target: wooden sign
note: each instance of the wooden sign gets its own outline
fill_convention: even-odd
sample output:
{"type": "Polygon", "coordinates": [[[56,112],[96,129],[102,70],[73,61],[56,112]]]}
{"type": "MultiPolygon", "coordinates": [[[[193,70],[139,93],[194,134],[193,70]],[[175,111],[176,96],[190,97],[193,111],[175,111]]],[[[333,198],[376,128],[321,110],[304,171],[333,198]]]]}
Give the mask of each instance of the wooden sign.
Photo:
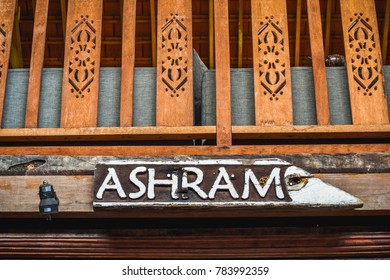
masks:
{"type": "Polygon", "coordinates": [[[150,160],[139,160],[113,161],[98,164],[95,171],[93,207],[97,208],[104,207],[112,208],[133,207],[237,207],[244,206],[276,208],[281,207],[332,207],[351,208],[362,207],[362,201],[314,177],[309,173],[285,161],[278,159],[247,160],[225,159],[180,160],[174,161],[161,158],[155,158],[150,160]]]}

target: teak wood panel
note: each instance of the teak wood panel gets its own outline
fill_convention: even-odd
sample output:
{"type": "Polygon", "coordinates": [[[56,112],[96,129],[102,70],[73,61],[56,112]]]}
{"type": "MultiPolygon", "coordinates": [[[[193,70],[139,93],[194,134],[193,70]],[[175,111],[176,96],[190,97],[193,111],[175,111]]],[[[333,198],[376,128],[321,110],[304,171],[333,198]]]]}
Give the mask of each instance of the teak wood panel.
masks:
{"type": "Polygon", "coordinates": [[[158,6],[157,29],[157,72],[156,115],[156,122],[157,126],[188,126],[193,125],[193,88],[192,65],[192,7],[191,0],[158,0],[158,6]]]}
{"type": "Polygon", "coordinates": [[[136,14],[136,0],[123,0],[123,14],[122,49],[122,60],[121,83],[121,91],[120,114],[120,126],[132,126],[133,110],[134,74],[135,52],[135,36],[136,14]]]}
{"type": "Polygon", "coordinates": [[[352,118],[353,124],[389,124],[388,111],[386,97],[384,86],[384,80],[380,47],[377,18],[376,19],[375,0],[369,0],[363,1],[357,0],[340,0],[341,8],[343,31],[349,87],[351,104],[352,118]]]}
{"type": "Polygon", "coordinates": [[[252,7],[252,32],[253,54],[254,78],[256,125],[292,125],[293,121],[292,108],[292,98],[289,49],[286,0],[259,0],[257,1],[251,1],[252,7]]]}
{"type": "Polygon", "coordinates": [[[229,30],[229,25],[228,0],[215,0],[214,5],[215,40],[216,43],[215,48],[216,87],[216,118],[217,140],[217,145],[221,147],[227,147],[232,145],[232,132],[231,109],[231,98],[230,91],[231,93],[230,80],[230,63],[229,30]]]}
{"type": "Polygon", "coordinates": [[[6,84],[8,68],[9,63],[11,46],[12,38],[12,33],[14,20],[15,8],[16,0],[0,0],[0,127],[2,123],[3,110],[5,97],[6,84]]]}
{"type": "Polygon", "coordinates": [[[62,97],[61,126],[66,128],[73,127],[93,127],[97,125],[98,96],[101,40],[102,8],[102,0],[69,0],[68,6],[67,27],[65,46],[64,68],[62,97]]]}
{"type": "Polygon", "coordinates": [[[316,104],[317,120],[318,125],[330,125],[330,117],[328,97],[328,93],[326,75],[325,59],[323,42],[321,17],[320,4],[320,0],[307,0],[307,7],[311,50],[314,84],[316,104]]]}
{"type": "Polygon", "coordinates": [[[33,37],[30,70],[29,82],[28,87],[28,94],[26,108],[26,112],[25,127],[30,128],[37,127],[38,123],[39,106],[39,102],[41,87],[41,82],[42,72],[44,61],[45,47],[47,23],[48,10],[49,4],[49,0],[37,0],[35,5],[34,22],[34,32],[33,37]]]}

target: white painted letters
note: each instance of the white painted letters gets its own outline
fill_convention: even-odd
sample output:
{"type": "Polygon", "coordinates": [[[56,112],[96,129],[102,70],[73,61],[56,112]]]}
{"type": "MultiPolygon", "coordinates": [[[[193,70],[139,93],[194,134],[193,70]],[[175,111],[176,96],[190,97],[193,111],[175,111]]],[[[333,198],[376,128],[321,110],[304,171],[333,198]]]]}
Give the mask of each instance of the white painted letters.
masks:
{"type": "Polygon", "coordinates": [[[178,178],[177,174],[173,173],[172,174],[168,174],[168,177],[173,177],[170,179],[155,179],[155,169],[153,168],[149,168],[148,171],[148,176],[149,174],[148,181],[148,194],[147,192],[148,199],[154,199],[155,197],[155,193],[154,189],[156,185],[170,185],[171,187],[171,197],[174,199],[179,199],[179,197],[177,193],[178,185],[178,178]]]}
{"type": "Polygon", "coordinates": [[[199,187],[199,184],[201,184],[203,180],[203,172],[201,169],[194,167],[184,167],[183,170],[182,184],[182,188],[185,189],[191,188],[194,191],[203,199],[207,199],[208,197],[206,193],[199,187]],[[197,177],[195,181],[190,183],[188,181],[188,172],[195,173],[197,177]]]}
{"type": "Polygon", "coordinates": [[[129,176],[130,182],[131,182],[140,189],[139,190],[139,191],[135,193],[129,193],[129,198],[133,199],[137,199],[143,196],[146,192],[146,188],[145,184],[140,181],[136,176],[139,173],[143,173],[147,171],[147,168],[145,167],[138,167],[134,169],[133,169],[129,176]]]}
{"type": "Polygon", "coordinates": [[[284,195],[281,184],[280,177],[280,168],[274,168],[271,173],[264,186],[261,186],[258,181],[258,180],[255,175],[251,169],[246,169],[245,172],[244,184],[244,188],[242,196],[243,199],[248,199],[249,197],[249,187],[251,181],[258,192],[260,196],[260,197],[264,198],[266,195],[273,181],[275,180],[276,195],[278,199],[284,199],[284,195]]]}
{"type": "Polygon", "coordinates": [[[240,197],[239,196],[233,185],[225,168],[224,167],[220,167],[219,169],[219,173],[209,193],[209,198],[214,200],[217,189],[218,190],[227,190],[231,193],[230,194],[234,199],[238,199],[240,197]],[[223,178],[226,183],[227,184],[222,184],[220,183],[223,178]]]}
{"type": "Polygon", "coordinates": [[[108,174],[105,178],[96,195],[97,200],[98,199],[102,199],[104,194],[105,190],[116,190],[119,197],[123,199],[127,197],[122,187],[118,177],[114,168],[108,168],[108,174]]]}

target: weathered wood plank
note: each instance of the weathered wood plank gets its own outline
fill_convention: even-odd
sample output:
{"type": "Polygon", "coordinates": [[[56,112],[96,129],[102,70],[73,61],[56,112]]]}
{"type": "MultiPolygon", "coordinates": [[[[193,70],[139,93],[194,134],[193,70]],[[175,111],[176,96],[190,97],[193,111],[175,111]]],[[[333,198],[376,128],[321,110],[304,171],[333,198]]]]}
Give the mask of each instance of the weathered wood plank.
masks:
{"type": "Polygon", "coordinates": [[[32,47],[31,59],[30,66],[30,71],[26,109],[25,127],[29,128],[33,128],[38,126],[39,105],[39,101],[41,88],[41,80],[42,72],[44,61],[45,47],[47,23],[48,10],[49,4],[49,0],[37,0],[35,7],[34,28],[32,47]]]}
{"type": "MultiPolygon", "coordinates": [[[[124,127],[120,128],[116,127],[78,128],[44,128],[36,129],[32,128],[28,129],[0,129],[0,142],[50,142],[73,141],[103,141],[147,140],[153,140],[157,141],[164,140],[212,139],[215,139],[216,128],[213,126],[185,126],[181,127],[124,127]]],[[[277,126],[273,127],[243,126],[233,126],[233,135],[235,140],[267,140],[278,139],[282,140],[291,139],[309,140],[324,139],[330,139],[334,140],[339,139],[385,139],[390,138],[390,126],[377,126],[373,125],[365,126],[343,125],[335,125],[333,126],[301,126],[281,127],[277,126]]]]}
{"type": "Polygon", "coordinates": [[[7,77],[11,46],[12,39],[13,21],[14,23],[15,6],[16,0],[0,0],[0,125],[1,127],[4,106],[5,94],[7,77]]]}
{"type": "MultiPolygon", "coordinates": [[[[142,157],[110,156],[59,156],[27,155],[13,156],[0,156],[0,176],[33,175],[93,175],[97,163],[118,160],[148,160],[157,158],[152,156],[142,157]]],[[[277,158],[287,161],[311,173],[360,173],[364,174],[377,173],[390,173],[390,153],[365,153],[363,154],[305,154],[277,155],[277,158]]],[[[165,158],[172,161],[179,160],[189,160],[220,159],[221,156],[209,155],[207,156],[166,156],[165,158]]],[[[263,155],[246,155],[245,158],[249,160],[275,157],[275,155],[261,154],[263,155]]],[[[229,155],[230,159],[242,158],[242,155],[229,155]]]]}
{"type": "Polygon", "coordinates": [[[263,1],[251,1],[252,5],[252,32],[253,54],[254,80],[255,103],[256,119],[256,125],[261,126],[280,126],[293,124],[290,64],[286,1],[284,0],[265,0],[263,1]]]}
{"type": "MultiPolygon", "coordinates": [[[[44,179],[53,185],[60,200],[60,212],[68,216],[74,214],[86,214],[90,213],[91,217],[95,216],[99,217],[99,211],[93,214],[92,201],[93,176],[0,176],[0,216],[13,215],[38,212],[39,198],[37,194],[39,187],[44,179]]],[[[364,204],[362,209],[350,211],[343,212],[350,215],[362,215],[380,211],[386,213],[390,213],[390,186],[388,182],[390,179],[390,174],[387,173],[383,174],[313,174],[324,181],[332,184],[363,200],[364,204]]],[[[220,213],[225,212],[218,209],[207,209],[207,211],[198,210],[194,209],[193,216],[208,216],[219,215],[235,217],[244,216],[252,212],[251,216],[266,216],[272,214],[272,210],[268,209],[264,211],[254,210],[255,208],[247,207],[249,208],[239,208],[235,211],[230,211],[230,213],[220,213]]],[[[126,213],[120,212],[113,212],[109,213],[112,217],[119,216],[131,216],[135,217],[144,211],[143,216],[152,216],[163,217],[165,212],[169,216],[188,217],[188,211],[182,211],[176,208],[176,211],[164,211],[159,213],[153,210],[149,213],[144,210],[134,209],[126,213]]],[[[311,215],[304,211],[304,213],[285,211],[279,211],[273,213],[273,215],[280,215],[284,212],[285,215],[311,215]]],[[[336,215],[341,213],[336,210],[334,214],[327,211],[319,211],[313,213],[316,215],[336,215]]]]}
{"type": "Polygon", "coordinates": [[[315,95],[316,103],[317,121],[318,125],[330,125],[330,117],[328,97],[328,93],[326,77],[326,73],[324,49],[323,42],[321,17],[320,4],[319,0],[307,0],[308,20],[309,25],[310,41],[313,71],[315,95]]]}
{"type": "Polygon", "coordinates": [[[215,34],[215,50],[216,84],[216,118],[217,140],[217,145],[222,147],[225,146],[231,146],[232,142],[231,100],[230,79],[230,52],[229,29],[229,24],[228,1],[224,0],[214,0],[214,12],[215,34]]]}
{"type": "Polygon", "coordinates": [[[384,79],[378,29],[374,0],[361,1],[357,0],[350,0],[346,1],[340,1],[346,58],[353,124],[389,124],[388,112],[385,89],[384,88],[384,79]]]}
{"type": "Polygon", "coordinates": [[[101,39],[102,7],[102,0],[69,0],[68,6],[67,25],[65,48],[63,84],[62,94],[61,127],[95,127],[97,123],[99,79],[101,39]]]}
{"type": "Polygon", "coordinates": [[[123,15],[122,42],[122,57],[121,80],[121,90],[120,113],[120,126],[132,126],[133,110],[134,75],[135,53],[136,10],[136,0],[123,0],[123,15]]]}
{"type": "Polygon", "coordinates": [[[114,155],[131,156],[156,156],[185,155],[216,155],[220,156],[262,154],[272,154],[272,156],[298,154],[329,154],[386,153],[390,151],[390,143],[379,144],[373,143],[353,144],[355,143],[343,144],[273,144],[251,145],[235,145],[231,147],[205,146],[189,146],[185,145],[177,146],[152,145],[144,146],[132,146],[124,144],[122,145],[116,143],[109,146],[92,144],[82,145],[75,143],[72,145],[57,145],[53,144],[45,146],[40,144],[22,145],[13,145],[9,143],[0,147],[0,154],[5,155],[33,155],[48,156],[52,155],[63,156],[110,156],[114,155]]]}
{"type": "Polygon", "coordinates": [[[156,104],[156,126],[188,126],[193,125],[194,120],[193,111],[193,88],[192,65],[192,4],[190,0],[162,0],[158,1],[157,34],[157,81],[156,104]]]}

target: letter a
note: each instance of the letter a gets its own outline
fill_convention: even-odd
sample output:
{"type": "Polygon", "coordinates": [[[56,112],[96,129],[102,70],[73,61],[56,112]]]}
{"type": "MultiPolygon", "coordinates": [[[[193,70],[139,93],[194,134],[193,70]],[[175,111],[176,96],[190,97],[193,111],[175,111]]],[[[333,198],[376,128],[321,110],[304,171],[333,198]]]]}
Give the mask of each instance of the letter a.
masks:
{"type": "Polygon", "coordinates": [[[126,199],[126,195],[121,185],[118,177],[116,173],[114,168],[108,168],[108,174],[99,189],[96,195],[97,200],[98,199],[102,199],[103,198],[103,194],[105,190],[116,190],[120,198],[124,199],[125,197],[126,199]],[[111,185],[110,182],[114,182],[111,185]]]}

